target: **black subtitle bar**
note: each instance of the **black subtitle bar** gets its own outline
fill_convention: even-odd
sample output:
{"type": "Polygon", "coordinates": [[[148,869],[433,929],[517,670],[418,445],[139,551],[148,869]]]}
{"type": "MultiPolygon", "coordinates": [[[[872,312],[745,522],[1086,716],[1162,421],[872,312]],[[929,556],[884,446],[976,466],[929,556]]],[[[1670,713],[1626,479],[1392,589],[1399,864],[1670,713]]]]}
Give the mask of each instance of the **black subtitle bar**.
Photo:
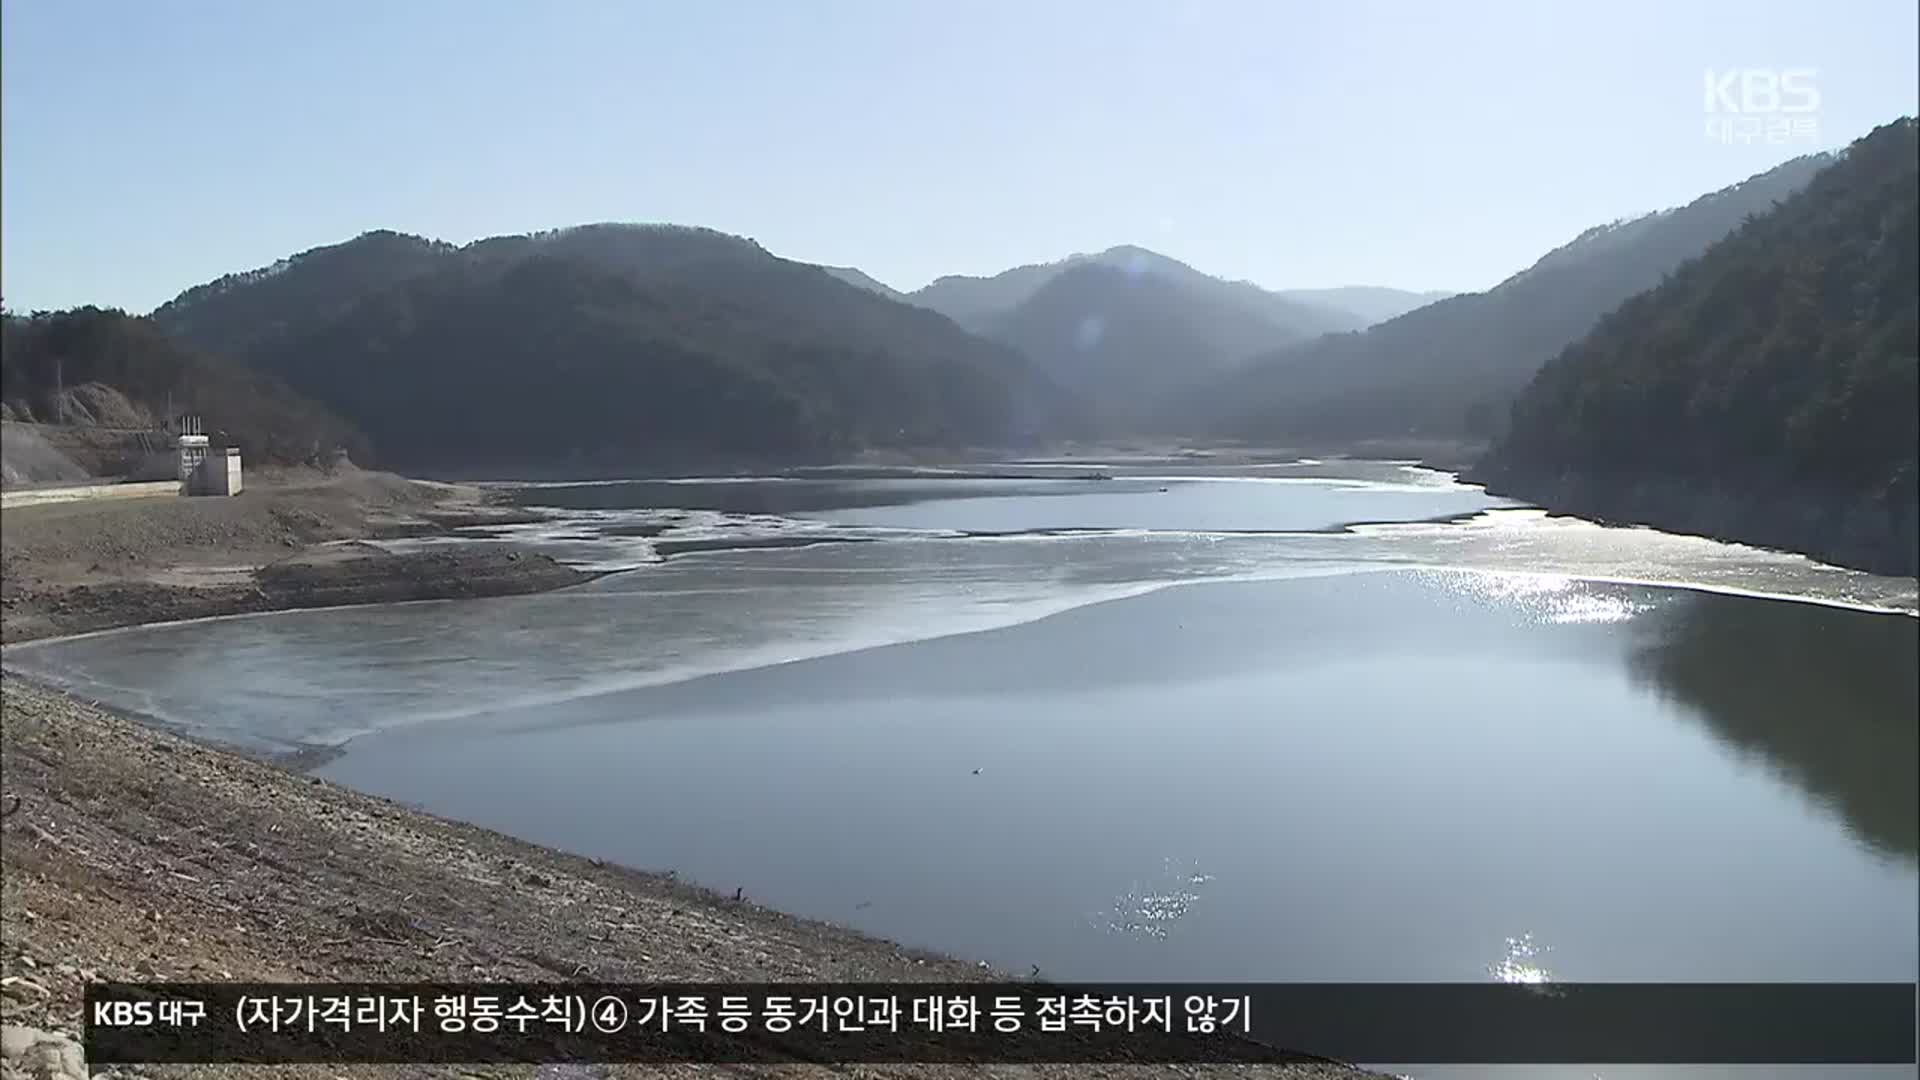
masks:
{"type": "Polygon", "coordinates": [[[94,1064],[483,1063],[567,1062],[1122,1063],[1277,1063],[1319,1060],[1417,1064],[1890,1064],[1915,1062],[1915,984],[1055,984],[985,982],[957,984],[99,984],[86,990],[86,1055],[94,1064]]]}

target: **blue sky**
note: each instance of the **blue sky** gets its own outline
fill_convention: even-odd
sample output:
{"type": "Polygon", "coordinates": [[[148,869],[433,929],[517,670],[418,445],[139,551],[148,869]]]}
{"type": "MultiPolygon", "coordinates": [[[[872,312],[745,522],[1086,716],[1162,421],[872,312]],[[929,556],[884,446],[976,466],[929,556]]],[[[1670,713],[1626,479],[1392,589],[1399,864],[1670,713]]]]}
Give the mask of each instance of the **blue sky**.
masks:
{"type": "Polygon", "coordinates": [[[1808,150],[1833,148],[1916,106],[1916,7],[1911,0],[1446,3],[1276,0],[1139,3],[1126,0],[823,0],[675,3],[640,0],[325,0],[7,0],[0,35],[0,291],[15,310],[97,303],[143,312],[193,284],[381,227],[457,241],[599,220],[673,221],[745,234],[785,257],[857,266],[902,289],[946,273],[984,273],[1120,243],[1141,243],[1220,275],[1278,288],[1363,283],[1422,289],[1483,289],[1594,223],[1685,202],[1808,150]],[[1820,98],[1813,140],[1726,146],[1705,135],[1706,69],[1811,69],[1820,98]]]}

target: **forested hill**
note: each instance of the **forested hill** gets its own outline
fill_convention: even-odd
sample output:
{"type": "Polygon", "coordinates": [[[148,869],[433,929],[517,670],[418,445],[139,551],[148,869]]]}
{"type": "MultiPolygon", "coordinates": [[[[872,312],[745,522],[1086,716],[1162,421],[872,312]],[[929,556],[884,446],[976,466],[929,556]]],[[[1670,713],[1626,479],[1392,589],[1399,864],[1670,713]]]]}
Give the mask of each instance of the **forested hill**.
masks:
{"type": "Polygon", "coordinates": [[[452,245],[383,230],[366,233],[351,242],[313,249],[260,269],[230,274],[188,290],[153,312],[151,318],[170,334],[222,356],[245,357],[252,349],[335,318],[363,297],[444,266],[456,250],[452,245]]]}
{"type": "Polygon", "coordinates": [[[1377,438],[1457,438],[1495,435],[1512,398],[1547,360],[1592,329],[1598,318],[1727,234],[1748,215],[1765,211],[1806,183],[1826,159],[1806,156],[1675,209],[1593,228],[1487,292],[1443,299],[1357,333],[1330,335],[1267,355],[1191,396],[1177,418],[1187,430],[1282,442],[1342,443],[1377,438]]]}
{"type": "Polygon", "coordinates": [[[388,464],[476,468],[526,466],[621,469],[681,459],[826,457],[874,446],[1002,445],[1078,429],[1070,399],[1018,351],[970,335],[942,316],[846,283],[823,268],[776,258],[748,240],[707,230],[666,226],[595,225],[528,236],[497,237],[458,247],[392,233],[374,233],[189,291],[153,315],[166,330],[278,376],[362,426],[388,464]]]}
{"type": "Polygon", "coordinates": [[[162,428],[174,415],[199,413],[210,432],[220,433],[250,461],[327,464],[337,449],[364,458],[366,441],[351,425],[274,378],[207,355],[171,339],[149,320],[115,310],[88,307],[67,311],[4,315],[4,366],[0,368],[0,406],[9,420],[137,430],[162,428]]]}
{"type": "Polygon", "coordinates": [[[1906,574],[1915,573],[1917,403],[1920,391],[1920,148],[1911,118],[1881,127],[1855,143],[1799,193],[1771,212],[1754,217],[1659,286],[1626,302],[1540,372],[1513,407],[1510,430],[1480,471],[1495,484],[1564,508],[1811,551],[1835,560],[1906,574]]]}

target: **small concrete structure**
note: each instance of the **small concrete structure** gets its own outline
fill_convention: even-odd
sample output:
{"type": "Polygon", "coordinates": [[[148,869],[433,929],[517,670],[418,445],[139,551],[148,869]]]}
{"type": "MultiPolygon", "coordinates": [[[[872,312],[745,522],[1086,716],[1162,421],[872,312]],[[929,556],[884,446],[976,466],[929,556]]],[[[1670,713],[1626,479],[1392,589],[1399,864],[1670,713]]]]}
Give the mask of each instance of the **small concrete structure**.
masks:
{"type": "Polygon", "coordinates": [[[178,480],[180,495],[236,496],[242,489],[241,460],[238,448],[228,447],[216,452],[211,448],[198,416],[185,416],[181,422],[181,433],[178,437],[178,480]]]}
{"type": "Polygon", "coordinates": [[[222,452],[211,453],[198,467],[192,494],[230,496],[239,494],[242,489],[242,472],[240,451],[235,447],[228,447],[222,452]]]}
{"type": "Polygon", "coordinates": [[[178,455],[177,475],[182,494],[190,494],[194,477],[207,456],[209,440],[202,430],[199,417],[190,415],[181,418],[181,430],[177,439],[178,455]]]}

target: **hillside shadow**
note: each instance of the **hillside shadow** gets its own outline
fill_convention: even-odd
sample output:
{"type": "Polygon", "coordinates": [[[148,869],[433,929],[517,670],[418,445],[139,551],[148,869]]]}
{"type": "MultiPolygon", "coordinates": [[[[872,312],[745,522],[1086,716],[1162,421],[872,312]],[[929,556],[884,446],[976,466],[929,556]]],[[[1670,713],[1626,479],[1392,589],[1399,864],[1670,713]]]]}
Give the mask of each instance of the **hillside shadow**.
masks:
{"type": "Polygon", "coordinates": [[[1645,617],[1645,636],[1630,656],[1631,674],[1667,699],[1687,705],[1721,743],[1765,766],[1841,817],[1848,830],[1864,844],[1912,863],[1920,860],[1920,720],[1920,678],[1916,666],[1920,619],[1780,602],[1698,594],[1645,617]]]}

